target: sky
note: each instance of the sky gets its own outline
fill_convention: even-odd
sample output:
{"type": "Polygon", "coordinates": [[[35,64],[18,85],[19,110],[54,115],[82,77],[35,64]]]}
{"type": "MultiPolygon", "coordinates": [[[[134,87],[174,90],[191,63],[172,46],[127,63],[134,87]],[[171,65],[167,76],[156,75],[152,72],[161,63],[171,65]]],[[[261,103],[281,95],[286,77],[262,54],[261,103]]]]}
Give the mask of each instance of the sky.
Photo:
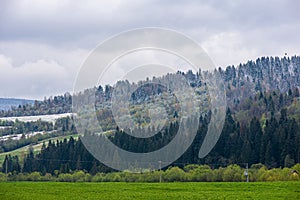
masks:
{"type": "Polygon", "coordinates": [[[296,0],[282,0],[268,1],[260,0],[244,1],[240,0],[222,1],[216,0],[196,1],[153,0],[149,1],[133,0],[115,0],[105,1],[83,0],[1,0],[0,5],[0,97],[9,97],[33,99],[39,99],[72,91],[79,69],[92,50],[100,43],[121,32],[133,29],[147,27],[160,27],[176,30],[194,39],[207,53],[217,66],[224,67],[246,62],[262,56],[282,56],[286,53],[290,56],[299,55],[300,49],[300,11],[300,2],[296,0]]]}

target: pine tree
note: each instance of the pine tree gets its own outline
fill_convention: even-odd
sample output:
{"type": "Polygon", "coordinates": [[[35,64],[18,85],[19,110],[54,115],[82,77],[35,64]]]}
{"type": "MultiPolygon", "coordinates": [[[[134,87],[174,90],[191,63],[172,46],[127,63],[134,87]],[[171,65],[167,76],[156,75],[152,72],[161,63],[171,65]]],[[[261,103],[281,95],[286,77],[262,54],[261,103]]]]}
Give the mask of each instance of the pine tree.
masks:
{"type": "Polygon", "coordinates": [[[24,161],[23,172],[25,172],[29,173],[33,172],[37,170],[36,167],[36,165],[34,157],[33,149],[31,146],[29,149],[29,153],[26,157],[24,161]]]}

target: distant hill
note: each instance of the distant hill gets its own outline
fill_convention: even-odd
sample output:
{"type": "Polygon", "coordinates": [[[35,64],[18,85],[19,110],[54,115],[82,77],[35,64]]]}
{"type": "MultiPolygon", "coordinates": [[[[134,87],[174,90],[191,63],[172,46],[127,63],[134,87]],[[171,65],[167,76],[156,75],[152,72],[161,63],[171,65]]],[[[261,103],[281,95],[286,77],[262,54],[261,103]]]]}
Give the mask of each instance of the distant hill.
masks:
{"type": "Polygon", "coordinates": [[[9,98],[0,98],[0,110],[9,110],[12,106],[17,107],[20,105],[21,105],[32,104],[30,105],[34,104],[34,100],[21,99],[9,98]]]}

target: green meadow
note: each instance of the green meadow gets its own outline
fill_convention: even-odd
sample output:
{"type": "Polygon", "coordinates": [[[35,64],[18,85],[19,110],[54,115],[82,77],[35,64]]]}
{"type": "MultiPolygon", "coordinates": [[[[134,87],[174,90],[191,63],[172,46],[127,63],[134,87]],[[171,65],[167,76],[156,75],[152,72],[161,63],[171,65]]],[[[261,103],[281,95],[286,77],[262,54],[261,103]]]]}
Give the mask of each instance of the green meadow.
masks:
{"type": "Polygon", "coordinates": [[[108,200],[120,199],[124,200],[129,199],[186,199],[300,199],[300,182],[287,181],[287,182],[255,182],[250,183],[242,182],[215,182],[211,183],[205,182],[185,182],[163,183],[119,183],[115,182],[103,183],[90,183],[86,182],[78,183],[46,182],[0,182],[0,199],[4,200],[9,199],[41,199],[45,200],[50,199],[110,199],[108,200]]]}

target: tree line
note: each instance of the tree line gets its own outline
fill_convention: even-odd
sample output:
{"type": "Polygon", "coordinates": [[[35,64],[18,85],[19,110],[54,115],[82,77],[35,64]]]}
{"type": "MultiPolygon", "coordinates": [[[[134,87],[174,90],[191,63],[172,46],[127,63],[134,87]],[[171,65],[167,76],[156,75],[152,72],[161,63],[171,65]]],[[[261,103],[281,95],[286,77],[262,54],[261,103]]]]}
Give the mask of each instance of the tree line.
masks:
{"type": "MultiPolygon", "coordinates": [[[[249,165],[260,163],[264,164],[267,168],[286,167],[290,167],[299,162],[300,152],[300,130],[299,123],[293,118],[288,118],[286,109],[282,109],[280,117],[278,119],[273,115],[268,119],[261,121],[255,117],[251,119],[249,124],[241,124],[233,118],[230,109],[228,109],[223,130],[220,138],[213,150],[203,159],[198,159],[198,152],[206,132],[209,120],[209,116],[200,118],[200,123],[198,132],[192,144],[184,154],[176,161],[171,165],[181,167],[188,163],[193,164],[217,163],[224,166],[236,163],[249,163],[249,165]]],[[[87,151],[80,138],[76,141],[72,136],[69,140],[65,139],[61,141],[54,142],[50,140],[47,146],[44,142],[40,153],[34,155],[33,150],[25,157],[21,166],[19,158],[6,156],[5,160],[2,167],[4,173],[8,162],[8,172],[24,172],[29,173],[37,171],[43,174],[48,173],[54,174],[56,170],[62,173],[67,173],[78,170],[86,170],[88,173],[95,174],[99,172],[112,172],[114,170],[107,167],[98,161],[87,151]]],[[[112,142],[124,149],[135,152],[150,152],[168,143],[177,132],[178,128],[178,124],[171,123],[169,127],[163,131],[164,138],[161,132],[147,139],[139,138],[134,139],[117,128],[116,133],[108,136],[112,142]]]]}
{"type": "Polygon", "coordinates": [[[150,171],[142,173],[119,172],[103,173],[97,173],[93,175],[83,170],[78,170],[71,173],[61,173],[57,171],[54,175],[49,173],[43,174],[39,172],[25,173],[10,173],[7,175],[0,172],[0,181],[48,181],[71,182],[161,182],[223,182],[246,182],[245,170],[249,171],[248,172],[250,182],[263,181],[300,181],[300,176],[298,172],[300,169],[300,163],[290,168],[278,168],[268,169],[263,165],[259,164],[253,165],[248,170],[245,168],[238,165],[230,165],[226,167],[213,168],[207,165],[199,165],[191,164],[183,167],[184,168],[174,167],[170,167],[164,170],[156,171],[150,171]]]}

